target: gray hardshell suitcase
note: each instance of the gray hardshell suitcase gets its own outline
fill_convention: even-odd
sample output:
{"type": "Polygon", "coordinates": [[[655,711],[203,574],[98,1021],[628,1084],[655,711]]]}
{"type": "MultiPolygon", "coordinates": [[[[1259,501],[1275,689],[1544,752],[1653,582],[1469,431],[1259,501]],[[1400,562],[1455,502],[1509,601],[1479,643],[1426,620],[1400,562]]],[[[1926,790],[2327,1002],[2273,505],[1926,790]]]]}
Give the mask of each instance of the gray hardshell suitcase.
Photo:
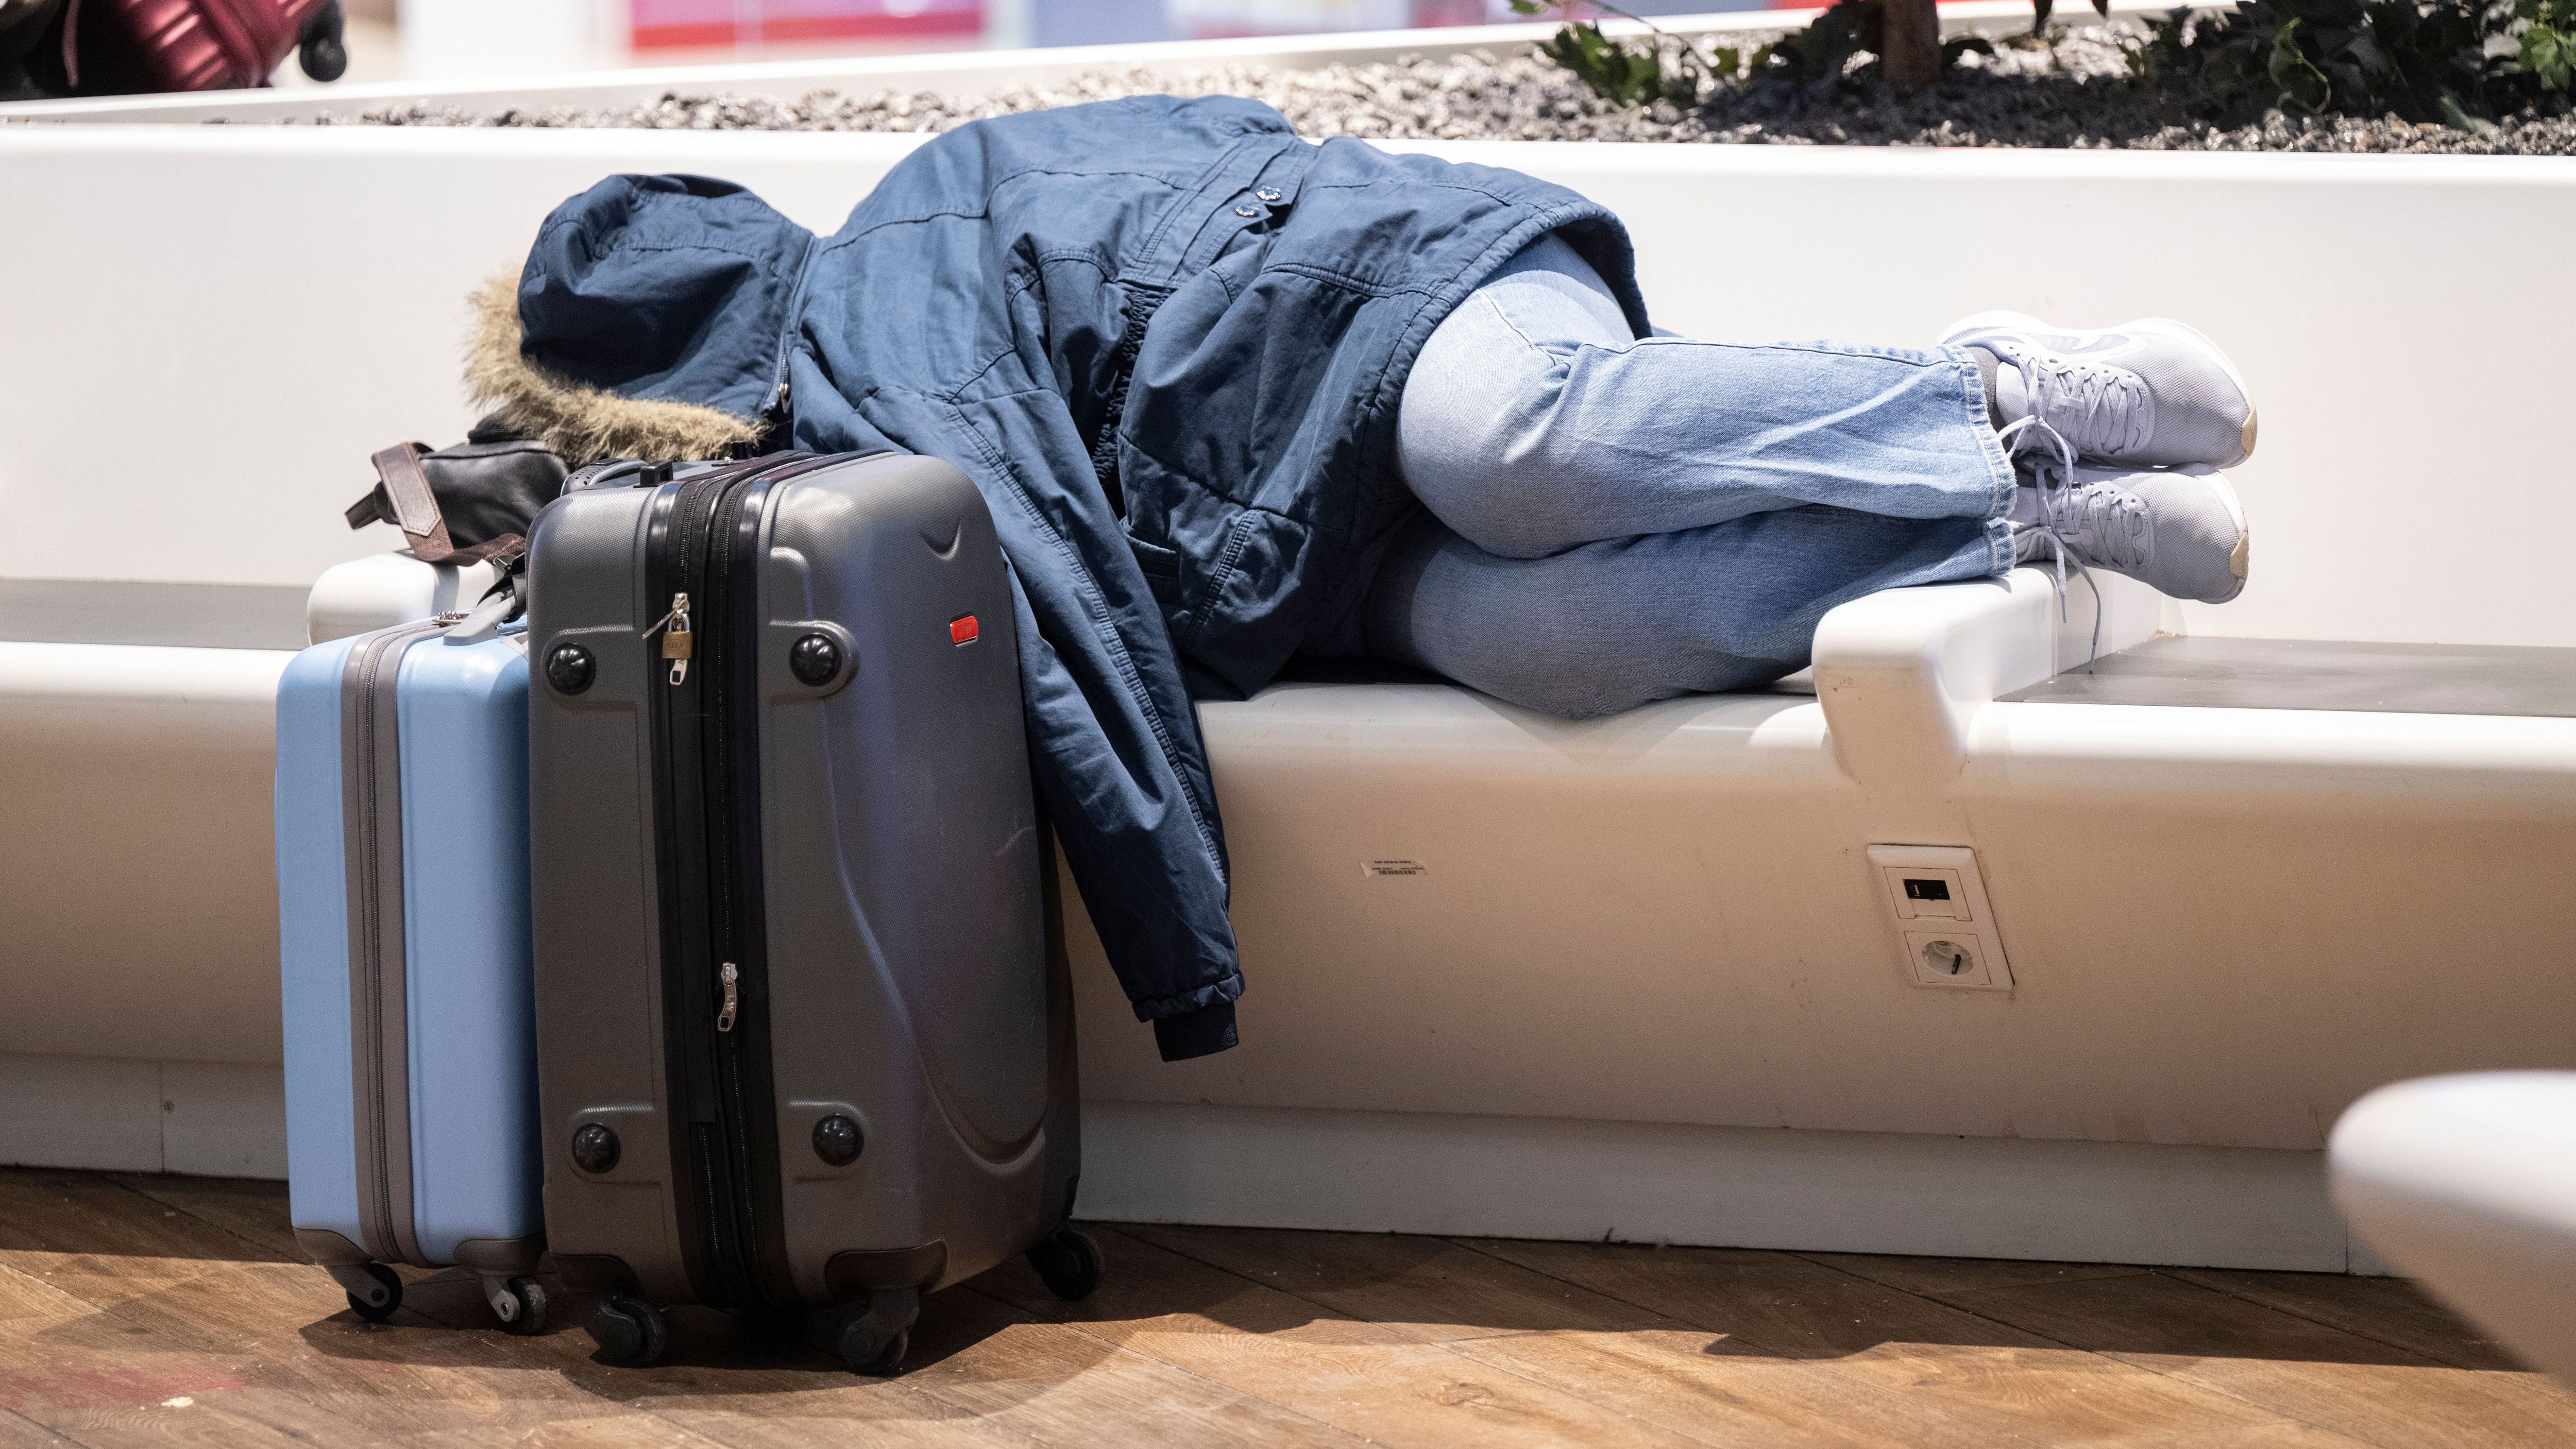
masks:
{"type": "Polygon", "coordinates": [[[1031,794],[1011,591],[989,514],[973,486],[947,464],[909,455],[786,455],[724,465],[579,473],[532,527],[530,569],[532,863],[547,1236],[568,1287],[602,1293],[604,1357],[650,1363],[666,1341],[656,1303],[700,1302],[755,1316],[836,1310],[839,1351],[854,1370],[897,1368],[921,1295],[1025,1251],[1054,1290],[1078,1298],[1098,1281],[1098,1252],[1068,1225],[1079,1161],[1070,1006],[1053,896],[1052,850],[1031,794]]]}

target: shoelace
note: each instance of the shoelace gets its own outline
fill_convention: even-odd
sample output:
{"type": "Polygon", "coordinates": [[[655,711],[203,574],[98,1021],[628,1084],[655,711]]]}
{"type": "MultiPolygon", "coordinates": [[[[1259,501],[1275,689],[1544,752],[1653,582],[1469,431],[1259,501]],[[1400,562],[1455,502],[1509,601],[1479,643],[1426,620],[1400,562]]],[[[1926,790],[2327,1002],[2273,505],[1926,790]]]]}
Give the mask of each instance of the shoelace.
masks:
{"type": "Polygon", "coordinates": [[[2098,657],[2104,600],[2070,534],[2090,545],[2098,539],[2111,546],[2095,553],[2106,566],[2129,569],[2142,563],[2142,513],[2136,499],[2105,489],[2078,489],[2071,483],[2077,450],[2062,434],[2035,411],[1997,431],[2009,455],[2025,457],[2036,489],[2041,522],[2016,526],[2016,537],[2035,533],[2046,542],[2054,567],[2061,622],[2067,619],[2067,565],[2070,559],[2095,599],[2095,614],[2086,668],[2090,673],[2098,657]]]}
{"type": "Polygon", "coordinates": [[[2143,449],[2150,439],[2151,404],[2143,381],[2131,372],[2025,351],[2011,361],[2021,375],[2031,403],[2031,417],[2052,417],[2051,431],[2067,435],[2076,454],[2099,456],[2143,449]]]}

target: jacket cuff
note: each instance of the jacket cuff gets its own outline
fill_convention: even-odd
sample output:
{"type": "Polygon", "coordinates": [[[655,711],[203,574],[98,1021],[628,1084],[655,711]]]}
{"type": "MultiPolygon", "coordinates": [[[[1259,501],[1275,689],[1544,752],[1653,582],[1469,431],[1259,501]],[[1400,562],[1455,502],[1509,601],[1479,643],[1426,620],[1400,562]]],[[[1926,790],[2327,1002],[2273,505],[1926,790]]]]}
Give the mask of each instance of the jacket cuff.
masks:
{"type": "Polygon", "coordinates": [[[1209,1055],[1235,1047],[1238,1043],[1235,1002],[1222,999],[1176,1016],[1157,1019],[1152,1023],[1162,1061],[1173,1062],[1209,1055]]]}

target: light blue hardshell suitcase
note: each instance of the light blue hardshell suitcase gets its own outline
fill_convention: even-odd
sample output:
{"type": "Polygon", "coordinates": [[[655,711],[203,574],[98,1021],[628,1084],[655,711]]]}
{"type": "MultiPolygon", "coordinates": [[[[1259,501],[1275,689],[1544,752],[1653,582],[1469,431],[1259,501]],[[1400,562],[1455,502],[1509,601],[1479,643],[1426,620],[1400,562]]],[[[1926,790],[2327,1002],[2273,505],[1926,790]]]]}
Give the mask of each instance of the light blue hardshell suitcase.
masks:
{"type": "Polygon", "coordinates": [[[523,634],[485,632],[479,643],[448,636],[449,619],[397,627],[307,648],[286,668],[278,695],[276,805],[291,1211],[299,1244],[346,1288],[356,1313],[380,1321],[399,1307],[402,1284],[387,1263],[477,1270],[495,1313],[512,1332],[538,1332],[546,1304],[532,1273],[543,1249],[528,855],[528,675],[523,634]]]}

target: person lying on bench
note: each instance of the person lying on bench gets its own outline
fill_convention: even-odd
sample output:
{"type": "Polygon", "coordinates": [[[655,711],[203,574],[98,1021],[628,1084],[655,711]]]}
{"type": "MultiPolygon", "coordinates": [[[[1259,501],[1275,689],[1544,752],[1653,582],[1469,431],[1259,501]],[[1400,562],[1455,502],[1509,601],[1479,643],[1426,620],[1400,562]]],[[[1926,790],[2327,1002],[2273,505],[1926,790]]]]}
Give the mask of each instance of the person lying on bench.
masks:
{"type": "Polygon", "coordinates": [[[2083,333],[2007,312],[1969,317],[1921,352],[1818,341],[1751,346],[1633,335],[1614,292],[1566,241],[1550,235],[1516,255],[1440,323],[1407,376],[1396,421],[1396,467],[1423,509],[1401,528],[1341,644],[1348,650],[1412,663],[1512,702],[1570,719],[1603,716],[1671,695],[1755,686],[1803,664],[1818,619],[1833,604],[1886,587],[1982,578],[2034,560],[2124,573],[2179,599],[2232,600],[2246,581],[2248,526],[2223,468],[2251,453],[2257,416],[2234,366],[2199,332],[2159,318],[2083,333]]]}
{"type": "Polygon", "coordinates": [[[1139,97],[979,121],[930,140],[893,168],[830,238],[817,237],[733,183],[692,176],[614,176],[556,208],[517,277],[486,292],[469,381],[505,425],[584,461],[898,449],[946,459],[974,481],[996,521],[1020,606],[1021,676],[1039,787],[1113,966],[1168,1059],[1232,1046],[1238,972],[1221,824],[1192,700],[1249,696],[1298,654],[1393,657],[1555,716],[1594,717],[1674,695],[1754,686],[1805,666],[1817,620],[1835,604],[1886,588],[1991,578],[2024,561],[2124,572],[2181,597],[2223,601],[2243,586],[2246,524],[2220,468],[2251,450],[2255,415],[2233,367],[2197,333],[2164,321],[2081,334],[2002,314],[1975,318],[1923,351],[1818,343],[1746,347],[1654,335],[1619,219],[1573,191],[1510,171],[1297,136],[1274,110],[1240,98],[1139,97]]]}

